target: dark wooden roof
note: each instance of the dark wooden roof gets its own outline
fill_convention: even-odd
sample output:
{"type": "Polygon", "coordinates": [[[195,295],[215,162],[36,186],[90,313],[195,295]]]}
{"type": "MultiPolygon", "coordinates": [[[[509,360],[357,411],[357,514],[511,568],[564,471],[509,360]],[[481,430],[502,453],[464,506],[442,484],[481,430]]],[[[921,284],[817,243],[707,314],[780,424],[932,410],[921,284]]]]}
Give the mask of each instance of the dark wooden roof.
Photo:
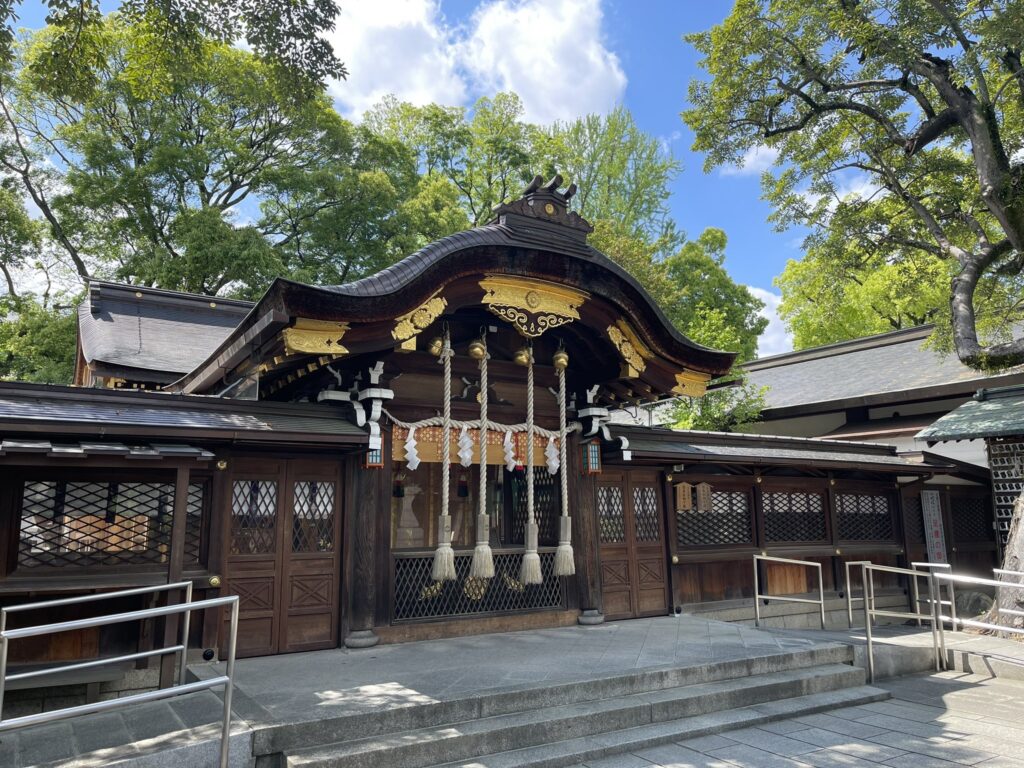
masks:
{"type": "Polygon", "coordinates": [[[203,440],[232,443],[302,445],[366,445],[368,435],[346,419],[341,409],[329,404],[290,404],[234,400],[208,397],[134,391],[95,389],[14,383],[0,383],[0,433],[5,441],[16,435],[41,435],[58,443],[61,436],[128,437],[203,440]]]}
{"type": "MultiPolygon", "coordinates": [[[[390,332],[395,318],[415,310],[436,293],[444,290],[449,312],[480,304],[479,280],[487,275],[507,275],[539,279],[587,292],[592,298],[580,312],[594,311],[595,332],[604,333],[610,318],[625,317],[642,339],[665,364],[665,370],[688,370],[714,377],[728,372],[736,355],[698,345],[679,333],[636,280],[618,265],[586,242],[589,224],[567,209],[566,195],[534,183],[520,200],[496,208],[496,218],[486,225],[439,240],[375,275],[341,286],[312,286],[278,278],[244,321],[228,335],[210,356],[174,386],[182,391],[208,391],[252,349],[267,342],[295,317],[358,324],[362,328],[379,323],[380,333],[348,334],[343,343],[355,354],[371,353],[395,347],[390,332]]],[[[586,326],[587,320],[583,317],[574,326],[586,326]]]]}
{"type": "Polygon", "coordinates": [[[722,464],[765,467],[789,467],[835,469],[859,469],[912,475],[954,470],[954,465],[933,458],[913,460],[899,456],[894,446],[883,444],[746,434],[675,430],[656,428],[613,426],[611,434],[627,438],[634,461],[655,460],[676,464],[722,464]]]}
{"type": "Polygon", "coordinates": [[[250,302],[125,285],[94,280],[90,282],[88,295],[79,308],[79,344],[84,359],[99,375],[125,378],[130,380],[169,383],[195,368],[226,338],[253,306],[250,302]]]}
{"type": "Polygon", "coordinates": [[[963,365],[954,354],[942,355],[923,345],[934,329],[929,325],[762,358],[743,365],[752,385],[768,388],[763,418],[769,419],[832,411],[861,406],[874,406],[970,395],[980,386],[1024,382],[1024,366],[1000,375],[989,376],[963,365]]]}

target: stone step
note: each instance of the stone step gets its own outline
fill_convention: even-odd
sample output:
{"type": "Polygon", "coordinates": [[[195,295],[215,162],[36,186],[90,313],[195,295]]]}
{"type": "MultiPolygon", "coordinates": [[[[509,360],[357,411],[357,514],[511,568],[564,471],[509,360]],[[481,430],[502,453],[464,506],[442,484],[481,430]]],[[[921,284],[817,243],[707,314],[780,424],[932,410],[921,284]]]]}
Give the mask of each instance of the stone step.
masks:
{"type": "Polygon", "coordinates": [[[458,760],[436,765],[430,768],[563,768],[601,759],[607,759],[652,747],[751,726],[828,711],[836,708],[859,705],[884,700],[892,695],[887,691],[867,685],[842,690],[813,694],[643,726],[592,736],[570,739],[555,743],[483,755],[467,760],[458,760]]]}
{"type": "Polygon", "coordinates": [[[704,683],[745,678],[757,675],[829,665],[853,663],[853,649],[839,643],[783,652],[774,649],[746,658],[693,665],[653,668],[553,684],[544,683],[493,689],[447,700],[403,705],[389,699],[365,712],[296,723],[257,727],[254,737],[254,754],[258,756],[279,754],[298,748],[329,744],[546,708],[583,703],[704,683]]]}
{"type": "Polygon", "coordinates": [[[422,768],[457,759],[465,760],[482,755],[551,745],[586,737],[603,737],[616,732],[739,709],[758,704],[836,691],[863,685],[864,671],[846,664],[828,664],[815,667],[769,672],[747,677],[684,685],[577,703],[534,707],[533,709],[333,744],[323,747],[289,751],[286,763],[290,768],[353,768],[422,768]]]}

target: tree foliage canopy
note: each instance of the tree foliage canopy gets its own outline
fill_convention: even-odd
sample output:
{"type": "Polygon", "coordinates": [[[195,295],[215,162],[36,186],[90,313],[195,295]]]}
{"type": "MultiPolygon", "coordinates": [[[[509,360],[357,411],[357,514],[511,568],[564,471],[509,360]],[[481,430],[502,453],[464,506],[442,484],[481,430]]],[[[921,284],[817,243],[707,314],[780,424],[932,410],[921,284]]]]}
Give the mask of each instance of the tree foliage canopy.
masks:
{"type": "Polygon", "coordinates": [[[782,281],[788,315],[802,342],[817,340],[806,329],[821,317],[845,335],[885,322],[902,323],[932,317],[924,296],[896,301],[902,287],[922,278],[929,301],[944,280],[947,310],[933,315],[947,331],[945,338],[965,363],[978,367],[1001,367],[1024,362],[1024,338],[1011,338],[1011,328],[1022,319],[1021,274],[1024,267],[1024,133],[1023,6],[1015,0],[833,0],[817,3],[793,0],[739,0],[722,25],[688,38],[704,56],[702,64],[711,79],[690,84],[692,108],[683,115],[696,132],[696,148],[707,152],[707,166],[740,162],[746,152],[766,145],[778,151],[779,172],[765,176],[764,187],[779,226],[799,224],[812,228],[806,246],[812,267],[788,269],[782,281]],[[873,314],[846,305],[862,301],[879,310],[873,314]],[[833,298],[845,304],[832,308],[820,306],[833,298]],[[836,295],[834,281],[842,281],[843,295],[836,295]]]}

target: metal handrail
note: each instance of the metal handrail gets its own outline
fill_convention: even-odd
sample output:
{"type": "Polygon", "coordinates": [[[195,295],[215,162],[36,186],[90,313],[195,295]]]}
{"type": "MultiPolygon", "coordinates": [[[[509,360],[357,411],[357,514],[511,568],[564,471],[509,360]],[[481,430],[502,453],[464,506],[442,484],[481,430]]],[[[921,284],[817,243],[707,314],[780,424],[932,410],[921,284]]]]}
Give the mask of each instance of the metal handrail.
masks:
{"type": "Polygon", "coordinates": [[[998,568],[993,568],[993,575],[1002,575],[1020,577],[1024,578],[1024,571],[1017,571],[998,568]]]}
{"type": "MultiPolygon", "coordinates": [[[[120,708],[136,703],[156,701],[198,691],[221,687],[225,689],[219,767],[228,768],[230,741],[231,709],[239,607],[239,596],[232,595],[194,602],[190,600],[184,603],[54,623],[0,630],[0,732],[120,708]],[[121,655],[44,670],[40,670],[7,676],[8,641],[133,621],[183,614],[182,628],[187,627],[187,619],[192,611],[219,608],[230,605],[230,616],[225,674],[208,679],[130,695],[114,699],[75,706],[4,720],[2,716],[3,699],[7,680],[24,679],[66,670],[87,668],[179,652],[184,669],[187,633],[179,644],[144,652],[121,655]]],[[[67,598],[50,602],[13,606],[12,610],[25,610],[53,605],[92,601],[89,599],[67,598]]],[[[141,594],[151,588],[139,590],[126,590],[122,593],[141,594]]],[[[180,585],[160,585],[164,589],[172,588],[180,585]]],[[[116,596],[120,593],[106,593],[104,597],[116,596]]],[[[187,594],[191,598],[191,582],[187,594]]],[[[85,596],[89,598],[102,599],[96,596],[85,596]]]]}
{"type": "MultiPolygon", "coordinates": [[[[180,590],[184,590],[184,603],[192,603],[193,585],[191,581],[176,582],[80,596],[28,603],[0,608],[0,634],[7,629],[7,616],[13,613],[114,599],[133,596],[180,590]]],[[[24,673],[7,679],[24,679],[28,677],[99,666],[111,663],[108,659],[101,659],[94,662],[86,662],[60,666],[44,671],[24,673]]],[[[182,621],[182,642],[180,653],[179,686],[185,683],[186,673],[185,655],[190,628],[190,613],[186,611],[182,621]]],[[[0,679],[0,714],[2,714],[4,682],[0,679]]]]}
{"type": "MultiPolygon", "coordinates": [[[[951,600],[952,604],[949,617],[939,611],[936,616],[938,627],[938,643],[941,650],[942,658],[946,660],[946,653],[944,633],[946,621],[950,622],[953,631],[957,631],[957,625],[1002,632],[1006,632],[1024,635],[1024,628],[994,624],[970,619],[961,618],[956,615],[955,601],[951,600]]],[[[944,581],[951,590],[954,582],[958,583],[992,587],[996,589],[1007,586],[1018,587],[1022,585],[977,577],[943,573],[934,575],[936,580],[936,590],[940,589],[944,581]]],[[[1024,612],[1012,609],[1001,609],[998,603],[998,591],[993,605],[997,615],[1005,614],[1013,616],[1024,617],[1024,612]]],[[[1005,569],[992,569],[997,572],[1005,569]]],[[[1009,571],[1010,575],[1018,572],[1009,571]]]]}
{"type": "Polygon", "coordinates": [[[755,554],[753,558],[754,574],[754,598],[755,626],[760,628],[760,603],[760,599],[819,605],[821,627],[824,631],[826,622],[825,613],[822,568],[820,563],[755,554]],[[810,599],[760,594],[758,568],[758,561],[792,564],[816,568],[818,577],[818,600],[810,599]]]}
{"type": "MultiPolygon", "coordinates": [[[[927,572],[931,572],[935,569],[942,569],[951,570],[951,564],[945,563],[936,563],[919,561],[911,562],[911,566],[912,570],[928,569],[927,572]]],[[[911,581],[912,587],[912,598],[916,607],[919,608],[922,602],[930,606],[930,596],[923,601],[921,599],[919,591],[919,585],[916,578],[911,581]]],[[[922,627],[922,619],[917,619],[917,625],[922,627]]]]}
{"type": "Polygon", "coordinates": [[[853,624],[853,601],[862,602],[865,598],[865,594],[864,585],[862,581],[862,596],[857,598],[852,597],[851,575],[850,568],[853,565],[858,565],[871,564],[871,561],[859,560],[861,561],[845,561],[844,564],[848,626],[852,628],[853,624]]]}
{"type": "MultiPolygon", "coordinates": [[[[937,599],[935,588],[935,578],[938,574],[928,571],[887,566],[866,562],[861,565],[863,582],[865,591],[864,603],[865,621],[865,632],[867,648],[869,682],[874,683],[875,677],[873,626],[873,618],[878,617],[899,618],[930,621],[933,641],[936,670],[940,671],[942,666],[939,655],[938,632],[936,625],[937,599]],[[915,612],[903,612],[888,610],[879,610],[875,607],[874,592],[874,572],[892,573],[907,576],[915,582],[919,578],[927,578],[929,583],[929,592],[931,599],[931,614],[922,614],[919,610],[919,602],[914,604],[915,612]]],[[[917,595],[917,586],[913,590],[917,595]]]]}

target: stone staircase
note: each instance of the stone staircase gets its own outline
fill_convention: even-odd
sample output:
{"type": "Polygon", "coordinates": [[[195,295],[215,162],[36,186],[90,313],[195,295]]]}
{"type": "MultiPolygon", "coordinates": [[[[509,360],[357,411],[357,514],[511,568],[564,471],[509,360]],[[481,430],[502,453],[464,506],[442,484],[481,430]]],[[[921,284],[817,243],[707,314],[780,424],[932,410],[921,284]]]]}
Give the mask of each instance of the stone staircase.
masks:
{"type": "Polygon", "coordinates": [[[825,646],[686,667],[663,667],[540,687],[532,686],[481,692],[460,698],[348,715],[336,718],[258,728],[253,735],[257,768],[426,768],[432,766],[475,768],[556,768],[679,740],[888,698],[888,692],[865,685],[864,670],[850,665],[854,654],[849,646],[825,646]]]}

